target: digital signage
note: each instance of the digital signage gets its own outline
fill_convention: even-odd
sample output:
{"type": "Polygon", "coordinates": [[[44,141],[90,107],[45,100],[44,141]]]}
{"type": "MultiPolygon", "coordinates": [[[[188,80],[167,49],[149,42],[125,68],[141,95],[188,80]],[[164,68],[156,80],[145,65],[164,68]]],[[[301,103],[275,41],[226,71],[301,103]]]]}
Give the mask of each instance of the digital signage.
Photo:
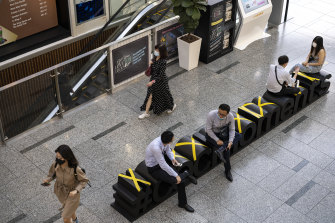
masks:
{"type": "Polygon", "coordinates": [[[242,0],[242,3],[244,11],[246,14],[255,10],[268,4],[268,0],[242,0]]]}
{"type": "Polygon", "coordinates": [[[105,14],[104,5],[104,0],[75,0],[76,16],[77,25],[82,23],[101,16],[105,14]]]}
{"type": "Polygon", "coordinates": [[[0,24],[0,46],[2,46],[9,43],[23,38],[45,30],[54,27],[58,25],[56,2],[56,0],[0,0],[0,13],[1,17],[0,24]]]}

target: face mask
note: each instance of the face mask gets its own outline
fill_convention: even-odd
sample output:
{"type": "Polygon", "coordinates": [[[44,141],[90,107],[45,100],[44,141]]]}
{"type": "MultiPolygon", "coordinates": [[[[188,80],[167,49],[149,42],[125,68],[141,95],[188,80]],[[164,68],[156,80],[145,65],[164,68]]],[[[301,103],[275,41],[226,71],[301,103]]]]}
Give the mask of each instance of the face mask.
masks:
{"type": "Polygon", "coordinates": [[[155,51],[154,50],[154,54],[157,58],[159,56],[159,52],[155,51]]]}
{"type": "Polygon", "coordinates": [[[220,119],[218,120],[224,120],[225,117],[221,118],[217,113],[217,117],[220,119]]]}
{"type": "Polygon", "coordinates": [[[65,160],[63,160],[56,158],[56,163],[60,165],[64,164],[65,162],[65,160]]]}
{"type": "Polygon", "coordinates": [[[312,45],[314,48],[318,45],[314,42],[313,41],[312,45]]]}

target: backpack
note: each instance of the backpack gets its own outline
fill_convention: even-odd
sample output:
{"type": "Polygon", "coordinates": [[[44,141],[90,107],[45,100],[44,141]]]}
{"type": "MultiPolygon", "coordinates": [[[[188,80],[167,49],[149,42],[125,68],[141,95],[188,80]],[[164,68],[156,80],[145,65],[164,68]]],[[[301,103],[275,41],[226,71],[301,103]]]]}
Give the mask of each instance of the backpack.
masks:
{"type": "MultiPolygon", "coordinates": [[[[73,167],[74,169],[74,175],[77,181],[79,181],[77,177],[77,166],[73,167]]],[[[80,167],[82,171],[86,174],[86,170],[85,169],[80,167]]],[[[57,178],[56,177],[56,171],[53,175],[53,179],[57,178]]],[[[90,181],[88,181],[87,184],[91,187],[90,181]]],[[[57,168],[55,167],[59,164],[57,163],[55,163],[54,168],[57,168]]]]}

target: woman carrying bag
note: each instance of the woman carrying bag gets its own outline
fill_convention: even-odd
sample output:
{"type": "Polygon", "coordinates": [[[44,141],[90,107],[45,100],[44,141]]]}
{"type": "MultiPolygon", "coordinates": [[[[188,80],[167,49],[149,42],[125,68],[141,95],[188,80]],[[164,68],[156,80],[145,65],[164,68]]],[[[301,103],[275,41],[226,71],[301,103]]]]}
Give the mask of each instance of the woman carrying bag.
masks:
{"type": "Polygon", "coordinates": [[[80,202],[80,192],[86,185],[89,180],[88,179],[83,171],[79,166],[78,162],[69,146],[65,145],[61,145],[55,150],[56,156],[56,160],[51,166],[49,171],[48,178],[43,181],[42,186],[49,186],[51,181],[56,180],[54,187],[54,192],[59,200],[63,206],[62,207],[63,210],[62,215],[64,223],[77,223],[79,222],[75,212],[76,212],[80,202]]]}
{"type": "Polygon", "coordinates": [[[155,57],[154,62],[151,62],[151,74],[150,81],[147,85],[148,89],[146,98],[143,105],[141,107],[141,111],[146,111],[138,117],[139,119],[143,119],[150,116],[149,111],[153,109],[153,113],[158,115],[165,111],[168,113],[172,113],[176,107],[168,85],[168,79],[165,73],[166,69],[166,65],[167,63],[166,58],[168,57],[167,50],[165,45],[162,45],[157,48],[155,47],[154,53],[155,57]]]}

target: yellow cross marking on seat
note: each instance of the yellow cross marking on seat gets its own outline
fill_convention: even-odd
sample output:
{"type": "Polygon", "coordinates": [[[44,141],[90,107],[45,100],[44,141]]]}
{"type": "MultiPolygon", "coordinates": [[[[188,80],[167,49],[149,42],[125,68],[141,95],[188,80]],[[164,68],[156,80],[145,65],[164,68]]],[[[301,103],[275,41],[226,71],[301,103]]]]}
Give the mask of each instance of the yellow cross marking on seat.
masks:
{"type": "Polygon", "coordinates": [[[262,116],[261,115],[256,113],[245,107],[246,106],[254,103],[246,103],[248,104],[244,104],[244,105],[239,107],[239,109],[243,110],[251,114],[257,118],[261,118],[262,116]]]}
{"type": "Polygon", "coordinates": [[[177,142],[176,147],[178,146],[187,145],[192,145],[193,160],[196,161],[197,157],[196,159],[196,154],[195,145],[198,145],[203,146],[207,148],[208,148],[208,147],[200,143],[195,143],[195,141],[193,137],[191,137],[192,141],[193,142],[186,142],[178,143],[177,142]]]}
{"type": "Polygon", "coordinates": [[[237,117],[233,119],[236,120],[237,120],[238,127],[239,133],[242,133],[241,124],[241,120],[245,120],[249,121],[253,122],[252,121],[246,118],[240,118],[240,115],[237,113],[236,112],[237,117]]]}
{"type": "Polygon", "coordinates": [[[185,157],[180,155],[176,155],[176,154],[175,150],[172,150],[174,157],[174,158],[179,157],[179,158],[188,159],[185,157]]]}
{"type": "Polygon", "coordinates": [[[312,81],[318,81],[321,79],[311,77],[301,72],[298,72],[298,75],[303,77],[312,81]]]}
{"type": "Polygon", "coordinates": [[[123,175],[124,174],[119,174],[118,176],[128,179],[132,180],[133,181],[135,186],[138,191],[142,190],[141,189],[138,183],[139,182],[146,184],[150,186],[151,184],[150,182],[139,179],[136,178],[131,168],[128,169],[128,170],[131,176],[123,175]]]}

